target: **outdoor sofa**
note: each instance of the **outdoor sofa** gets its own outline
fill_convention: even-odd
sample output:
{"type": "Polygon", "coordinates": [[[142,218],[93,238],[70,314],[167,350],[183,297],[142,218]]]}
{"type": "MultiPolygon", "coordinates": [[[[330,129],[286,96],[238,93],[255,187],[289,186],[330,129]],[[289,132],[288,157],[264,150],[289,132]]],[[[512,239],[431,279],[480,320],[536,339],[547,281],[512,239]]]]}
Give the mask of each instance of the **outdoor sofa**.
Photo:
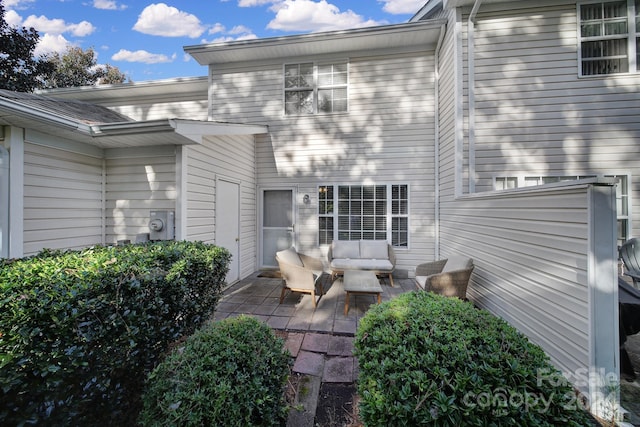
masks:
{"type": "Polygon", "coordinates": [[[387,241],[383,240],[335,241],[335,239],[330,246],[328,252],[328,261],[331,271],[332,279],[339,275],[343,274],[345,270],[363,270],[372,271],[378,275],[386,275],[389,277],[390,285],[394,286],[393,278],[392,274],[395,268],[396,262],[396,257],[392,247],[387,241]]]}

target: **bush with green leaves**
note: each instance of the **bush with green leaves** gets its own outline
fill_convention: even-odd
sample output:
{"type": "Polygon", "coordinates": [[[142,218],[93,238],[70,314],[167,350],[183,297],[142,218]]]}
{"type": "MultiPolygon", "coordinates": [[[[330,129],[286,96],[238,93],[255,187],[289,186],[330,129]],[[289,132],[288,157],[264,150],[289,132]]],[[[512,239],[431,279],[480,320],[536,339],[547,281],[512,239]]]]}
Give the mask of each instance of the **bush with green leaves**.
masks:
{"type": "Polygon", "coordinates": [[[360,418],[367,426],[413,425],[448,426],[498,426],[507,425],[530,426],[576,426],[591,425],[590,417],[578,400],[572,386],[565,381],[557,381],[562,376],[550,363],[544,351],[503,320],[486,311],[475,308],[471,303],[426,292],[410,292],[370,309],[361,321],[356,334],[355,349],[359,364],[358,392],[360,396],[360,418]]]}
{"type": "Polygon", "coordinates": [[[143,397],[144,406],[139,422],[144,426],[284,426],[288,409],[285,399],[285,387],[289,371],[290,355],[284,348],[283,340],[276,337],[268,326],[250,317],[241,316],[220,321],[206,326],[187,339],[183,346],[168,356],[149,376],[147,389],[143,397]]]}
{"type": "Polygon", "coordinates": [[[141,394],[145,379],[171,343],[191,333],[211,317],[222,290],[230,258],[228,250],[199,242],[155,242],[114,247],[95,247],[79,251],[45,251],[33,257],[0,261],[0,417],[0,425],[44,424],[49,425],[123,425],[139,411],[141,394]]]}

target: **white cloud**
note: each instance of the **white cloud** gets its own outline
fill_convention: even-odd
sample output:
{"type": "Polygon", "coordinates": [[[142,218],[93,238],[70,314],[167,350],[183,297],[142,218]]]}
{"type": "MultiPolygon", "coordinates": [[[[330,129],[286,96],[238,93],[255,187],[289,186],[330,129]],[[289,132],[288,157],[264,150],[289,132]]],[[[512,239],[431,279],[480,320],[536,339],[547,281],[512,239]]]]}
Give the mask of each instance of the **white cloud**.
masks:
{"type": "Polygon", "coordinates": [[[5,21],[13,27],[24,27],[28,28],[32,27],[36,29],[40,35],[38,43],[33,54],[37,56],[54,52],[62,53],[67,51],[69,45],[75,45],[65,38],[63,34],[70,34],[76,37],[84,37],[93,33],[96,28],[86,20],[79,23],[68,23],[61,19],[50,19],[42,15],[40,16],[31,15],[23,20],[22,17],[12,10],[8,10],[5,14],[5,21]]]}
{"type": "Polygon", "coordinates": [[[380,2],[384,3],[383,10],[388,13],[393,14],[414,14],[420,10],[420,8],[427,2],[424,0],[377,0],[380,2]]]}
{"type": "Polygon", "coordinates": [[[243,25],[239,25],[234,27],[229,31],[229,34],[234,35],[243,35],[248,34],[252,32],[249,28],[243,25]]]}
{"type": "Polygon", "coordinates": [[[53,35],[59,35],[65,33],[70,33],[75,36],[82,37],[92,34],[96,28],[86,20],[76,24],[72,23],[67,23],[61,19],[50,19],[42,15],[40,16],[31,15],[25,19],[22,25],[28,28],[31,27],[35,28],[40,33],[45,33],[53,35]]]}
{"type": "Polygon", "coordinates": [[[55,52],[62,53],[66,52],[69,46],[73,44],[68,41],[65,37],[60,34],[44,34],[44,36],[40,37],[39,41],[34,51],[34,55],[38,56],[55,52]]]}
{"type": "Polygon", "coordinates": [[[238,6],[241,7],[251,7],[258,6],[266,4],[274,3],[277,1],[271,0],[238,0],[238,6]]]}
{"type": "Polygon", "coordinates": [[[174,61],[176,57],[175,53],[170,57],[166,55],[162,54],[155,54],[148,52],[144,50],[130,51],[125,49],[121,49],[110,58],[115,61],[138,62],[149,64],[165,63],[169,63],[174,61]]]}
{"type": "Polygon", "coordinates": [[[202,39],[201,44],[218,43],[229,42],[239,40],[251,40],[256,39],[259,37],[253,33],[251,29],[243,25],[238,25],[227,31],[225,27],[221,24],[217,24],[211,28],[208,33],[211,34],[221,34],[221,36],[210,40],[202,39]]]}
{"type": "Polygon", "coordinates": [[[180,37],[184,36],[192,38],[199,37],[205,30],[205,28],[196,16],[179,10],[163,3],[158,3],[147,6],[141,13],[133,29],[145,34],[170,37],[180,37]]]}
{"type": "Polygon", "coordinates": [[[28,3],[32,3],[36,0],[4,0],[3,5],[4,3],[5,10],[10,9],[22,9],[26,8],[28,3]]]}
{"type": "Polygon", "coordinates": [[[309,0],[287,0],[273,5],[271,9],[276,12],[276,16],[267,26],[268,29],[287,31],[297,31],[314,32],[356,28],[380,25],[385,23],[369,19],[365,19],[361,16],[350,10],[343,12],[336,6],[324,0],[317,2],[309,0]]]}
{"type": "Polygon", "coordinates": [[[5,12],[5,21],[8,25],[12,27],[17,28],[22,26],[22,17],[13,10],[9,10],[5,12]]]}
{"type": "Polygon", "coordinates": [[[215,25],[211,27],[208,31],[208,34],[213,34],[222,33],[226,31],[226,27],[222,24],[220,23],[216,23],[215,25]]]}
{"type": "Polygon", "coordinates": [[[127,6],[122,4],[118,4],[116,1],[110,0],[95,0],[93,1],[93,5],[96,9],[107,10],[123,10],[127,8],[127,6]]]}

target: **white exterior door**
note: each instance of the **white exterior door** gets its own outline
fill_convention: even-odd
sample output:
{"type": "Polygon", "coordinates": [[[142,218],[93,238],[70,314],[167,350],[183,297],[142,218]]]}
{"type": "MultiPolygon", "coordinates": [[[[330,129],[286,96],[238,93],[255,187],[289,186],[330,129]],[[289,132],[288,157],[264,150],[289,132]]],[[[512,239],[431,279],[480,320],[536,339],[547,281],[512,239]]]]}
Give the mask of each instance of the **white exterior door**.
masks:
{"type": "Polygon", "coordinates": [[[262,247],[261,250],[262,258],[261,267],[277,267],[277,263],[275,259],[276,252],[291,247],[294,243],[294,189],[264,189],[262,193],[261,238],[262,247]]]}
{"type": "Polygon", "coordinates": [[[216,244],[227,249],[231,254],[231,259],[227,276],[225,281],[229,284],[236,282],[240,276],[240,264],[239,260],[240,254],[240,183],[222,179],[217,179],[216,204],[216,244]]]}

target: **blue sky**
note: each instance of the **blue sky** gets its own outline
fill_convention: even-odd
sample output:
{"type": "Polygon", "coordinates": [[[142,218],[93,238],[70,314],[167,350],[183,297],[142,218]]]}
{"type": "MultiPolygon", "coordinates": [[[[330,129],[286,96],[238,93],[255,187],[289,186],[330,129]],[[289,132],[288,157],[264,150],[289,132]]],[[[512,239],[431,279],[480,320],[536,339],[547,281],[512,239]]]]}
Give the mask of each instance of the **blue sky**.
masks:
{"type": "Polygon", "coordinates": [[[406,22],[427,0],[188,0],[159,2],[127,0],[1,0],[5,9],[5,20],[12,26],[34,27],[40,33],[40,42],[36,50],[37,55],[55,51],[64,52],[69,45],[95,49],[100,64],[107,63],[117,67],[136,83],[141,81],[206,75],[206,69],[184,53],[183,47],[190,45],[364,27],[406,22]]]}

